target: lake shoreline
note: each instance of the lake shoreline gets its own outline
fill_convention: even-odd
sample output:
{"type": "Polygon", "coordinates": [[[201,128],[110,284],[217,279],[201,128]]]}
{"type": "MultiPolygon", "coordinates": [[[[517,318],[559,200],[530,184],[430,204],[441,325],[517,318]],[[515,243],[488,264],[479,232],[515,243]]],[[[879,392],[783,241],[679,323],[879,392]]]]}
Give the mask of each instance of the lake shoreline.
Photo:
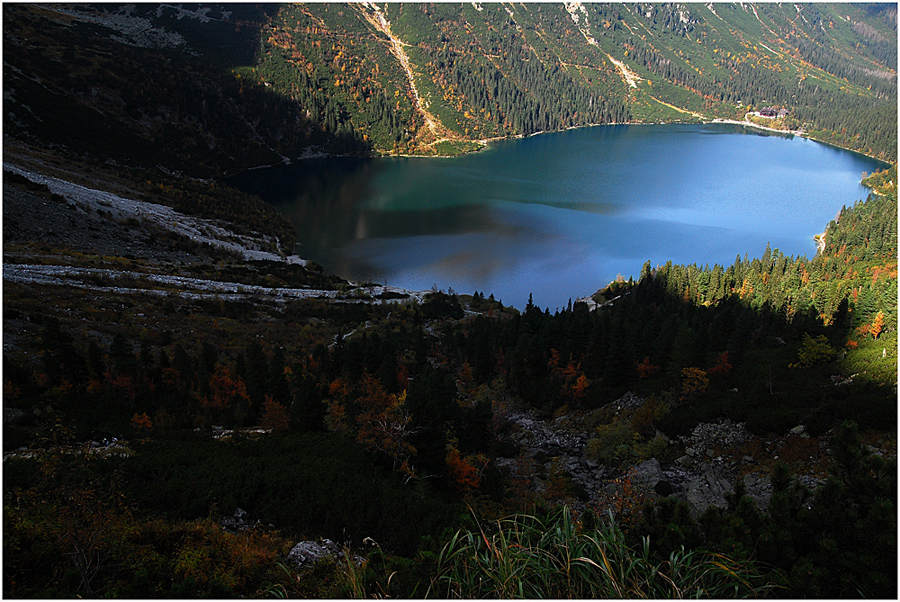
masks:
{"type": "Polygon", "coordinates": [[[413,160],[378,161],[356,158],[327,158],[231,180],[238,189],[267,199],[296,225],[296,238],[304,243],[303,255],[348,280],[386,281],[409,290],[450,287],[459,291],[485,290],[516,307],[533,292],[537,304],[553,308],[611,281],[618,273],[635,275],[646,260],[730,264],[737,254],[761,252],[767,243],[787,254],[812,256],[817,250],[813,238],[835,213],[815,211],[824,203],[835,209],[865,194],[858,188],[861,171],[875,171],[882,163],[859,154],[835,152],[828,146],[804,143],[805,139],[750,130],[742,123],[665,124],[661,127],[628,127],[580,128],[539,138],[533,136],[508,144],[492,144],[490,153],[466,155],[451,163],[413,160]],[[647,153],[656,153],[668,160],[649,162],[647,153]],[[817,173],[812,182],[798,176],[817,173]]]}
{"type": "Polygon", "coordinates": [[[796,136],[848,152],[855,153],[880,162],[888,166],[892,164],[891,163],[873,155],[825,141],[810,135],[804,129],[796,130],[786,130],[769,127],[749,121],[745,116],[745,121],[716,119],[705,123],[721,123],[737,125],[782,134],[796,136]]]}
{"type": "Polygon", "coordinates": [[[541,135],[565,132],[573,130],[610,126],[651,126],[674,125],[714,125],[718,124],[735,125],[790,136],[795,136],[845,151],[857,154],[882,163],[885,167],[890,166],[891,162],[861,151],[841,146],[812,136],[804,130],[786,130],[769,127],[746,120],[713,118],[709,119],[705,117],[696,121],[627,122],[595,123],[569,127],[557,130],[543,130],[527,134],[494,137],[467,141],[476,144],[480,144],[479,148],[453,155],[418,154],[414,153],[375,153],[368,155],[355,155],[351,154],[339,155],[306,149],[302,155],[294,158],[283,157],[281,162],[253,166],[225,172],[220,179],[224,180],[240,173],[289,165],[299,162],[318,159],[352,158],[361,159],[409,158],[452,159],[479,153],[489,148],[490,143],[525,139],[541,135]]]}

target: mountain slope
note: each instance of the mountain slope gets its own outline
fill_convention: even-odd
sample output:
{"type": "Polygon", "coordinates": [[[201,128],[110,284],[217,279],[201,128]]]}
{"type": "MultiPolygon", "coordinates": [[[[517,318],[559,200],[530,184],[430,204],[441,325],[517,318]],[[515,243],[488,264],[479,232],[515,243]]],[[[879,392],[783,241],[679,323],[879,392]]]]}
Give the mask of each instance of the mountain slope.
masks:
{"type": "Polygon", "coordinates": [[[279,40],[257,57],[262,70],[288,52],[296,63],[312,64],[322,91],[328,90],[344,111],[340,125],[367,134],[377,150],[423,151],[433,142],[435,126],[425,127],[418,101],[457,137],[469,140],[531,133],[593,123],[695,119],[699,116],[743,119],[748,110],[773,105],[787,108],[791,118],[783,125],[796,129],[801,127],[829,141],[883,157],[896,155],[896,43],[896,12],[887,7],[742,5],[556,4],[439,4],[333,5],[294,5],[282,8],[267,27],[279,40]],[[398,99],[393,109],[407,111],[402,135],[386,138],[372,126],[371,90],[398,99]],[[413,75],[388,78],[401,89],[390,89],[381,75],[391,68],[383,63],[400,47],[413,75]],[[392,43],[371,25],[376,14],[392,32],[392,43]],[[369,70],[357,64],[368,60],[369,70]]]}
{"type": "Polygon", "coordinates": [[[14,140],[67,149],[82,156],[205,175],[296,157],[305,153],[352,154],[386,153],[451,154],[476,148],[482,140],[602,123],[678,121],[719,118],[743,120],[749,111],[768,107],[785,108],[788,116],[765,124],[805,132],[820,139],[892,161],[896,156],[897,69],[895,5],[649,4],[315,4],[227,5],[188,9],[166,5],[4,6],[5,129],[14,140]]]}

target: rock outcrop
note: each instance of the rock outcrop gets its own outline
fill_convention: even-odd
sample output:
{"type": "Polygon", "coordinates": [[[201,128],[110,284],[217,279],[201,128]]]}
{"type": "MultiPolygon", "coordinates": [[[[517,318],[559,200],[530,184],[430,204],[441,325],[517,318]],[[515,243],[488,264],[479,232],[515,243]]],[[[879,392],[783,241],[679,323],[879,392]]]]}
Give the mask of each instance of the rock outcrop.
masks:
{"type": "Polygon", "coordinates": [[[261,525],[259,520],[254,521],[250,519],[246,511],[238,507],[231,516],[222,518],[219,523],[225,530],[234,533],[253,529],[261,525]]]}
{"type": "Polygon", "coordinates": [[[298,543],[292,548],[287,557],[286,561],[297,568],[302,568],[314,565],[315,563],[324,558],[339,558],[343,554],[335,543],[328,539],[323,539],[320,544],[314,541],[302,541],[298,543]]]}
{"type": "MultiPolygon", "coordinates": [[[[771,497],[771,485],[767,476],[746,469],[755,459],[735,460],[731,452],[753,438],[743,423],[722,420],[716,423],[702,423],[697,425],[689,436],[671,440],[662,433],[657,434],[671,446],[683,446],[684,452],[673,464],[664,466],[656,457],[633,465],[627,472],[635,492],[649,499],[672,495],[685,500],[695,514],[699,514],[711,506],[725,506],[727,494],[733,491],[735,482],[741,480],[749,494],[763,510],[771,497]]],[[[497,465],[512,476],[529,481],[531,489],[538,494],[546,491],[551,476],[562,474],[585,494],[571,503],[580,511],[589,504],[596,507],[623,489],[618,479],[625,475],[619,470],[599,464],[586,456],[585,451],[590,435],[582,424],[568,416],[546,421],[538,419],[526,412],[511,412],[507,417],[510,432],[503,438],[518,450],[518,458],[497,458],[497,465]]],[[[630,392],[610,404],[615,413],[640,408],[644,400],[630,392]]],[[[801,428],[789,434],[803,436],[801,428]]]]}

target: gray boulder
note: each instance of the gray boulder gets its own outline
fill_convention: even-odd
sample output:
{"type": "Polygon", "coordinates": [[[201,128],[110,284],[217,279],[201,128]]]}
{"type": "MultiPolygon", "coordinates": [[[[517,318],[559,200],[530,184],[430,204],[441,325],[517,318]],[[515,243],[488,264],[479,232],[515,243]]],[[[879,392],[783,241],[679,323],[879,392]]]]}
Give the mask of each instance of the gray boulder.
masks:
{"type": "Polygon", "coordinates": [[[302,541],[296,544],[291,550],[286,558],[287,562],[299,568],[311,566],[321,559],[328,557],[336,558],[341,556],[341,553],[337,546],[330,540],[324,539],[321,544],[313,541],[302,541]]]}
{"type": "Polygon", "coordinates": [[[633,478],[632,479],[634,485],[644,490],[652,490],[661,479],[663,475],[660,463],[655,457],[634,466],[633,478]]]}
{"type": "Polygon", "coordinates": [[[18,426],[25,418],[27,416],[25,412],[16,408],[4,407],[3,410],[3,421],[6,426],[18,426]]]}
{"type": "Polygon", "coordinates": [[[748,495],[754,499],[761,510],[765,511],[767,508],[772,496],[772,488],[769,476],[764,476],[754,473],[747,473],[742,479],[748,495]]]}
{"type": "Polygon", "coordinates": [[[637,409],[643,405],[645,401],[643,398],[637,396],[633,392],[629,391],[624,394],[624,395],[614,402],[617,411],[637,409]]]}
{"type": "Polygon", "coordinates": [[[729,480],[717,470],[711,469],[703,472],[699,475],[688,479],[682,486],[683,496],[696,516],[705,511],[710,506],[725,506],[725,494],[733,490],[729,480]]]}
{"type": "Polygon", "coordinates": [[[251,520],[246,511],[240,508],[237,508],[231,517],[225,517],[220,520],[220,524],[225,530],[233,533],[250,530],[259,526],[260,522],[251,520]]]}

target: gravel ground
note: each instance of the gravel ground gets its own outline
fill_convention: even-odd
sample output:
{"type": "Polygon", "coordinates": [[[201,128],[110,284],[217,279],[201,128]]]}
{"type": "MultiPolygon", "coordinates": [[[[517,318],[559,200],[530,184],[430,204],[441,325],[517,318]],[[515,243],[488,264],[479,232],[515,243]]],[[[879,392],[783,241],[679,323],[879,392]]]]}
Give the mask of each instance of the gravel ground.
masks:
{"type": "Polygon", "coordinates": [[[3,190],[3,226],[4,254],[8,256],[11,246],[42,242],[52,247],[63,247],[75,252],[113,256],[127,255],[164,264],[190,264],[207,259],[187,250],[179,250],[175,245],[180,239],[149,225],[116,220],[101,207],[102,214],[89,205],[67,202],[64,198],[54,197],[25,189],[17,185],[8,183],[4,179],[3,190]]]}
{"type": "Polygon", "coordinates": [[[326,298],[338,301],[366,301],[379,302],[384,294],[393,299],[415,299],[420,303],[424,302],[425,292],[415,292],[388,286],[366,286],[354,288],[344,292],[334,290],[303,287],[270,287],[223,281],[123,270],[89,268],[55,265],[7,264],[4,268],[3,279],[10,283],[66,286],[88,290],[121,293],[146,293],[190,299],[220,299],[230,301],[249,301],[263,299],[279,302],[291,300],[315,298],[326,298]],[[117,281],[127,282],[130,286],[116,286],[117,281]]]}
{"type": "Polygon", "coordinates": [[[231,300],[266,300],[279,302],[313,297],[352,301],[369,300],[376,303],[386,295],[393,299],[416,299],[422,303],[425,293],[384,286],[352,287],[346,292],[308,288],[278,288],[178,276],[171,272],[181,266],[215,263],[225,253],[235,259],[283,261],[305,265],[305,261],[296,256],[282,257],[259,249],[271,243],[267,239],[239,236],[212,221],[186,216],[164,206],[130,199],[4,164],[3,201],[4,281],[17,284],[62,285],[82,289],[126,294],[145,293],[189,299],[224,298],[231,300]],[[101,269],[48,264],[65,262],[77,253],[145,260],[148,268],[141,272],[122,269],[101,269]],[[23,182],[8,174],[22,176],[34,184],[23,182]]]}
{"type": "MultiPolygon", "coordinates": [[[[57,244],[62,241],[61,234],[65,233],[65,242],[75,250],[85,250],[153,259],[166,259],[154,256],[169,244],[157,245],[157,240],[172,241],[187,240],[198,245],[207,245],[252,260],[275,260],[306,265],[305,261],[297,256],[284,257],[264,250],[272,247],[272,237],[261,235],[255,237],[238,235],[213,221],[188,216],[162,205],[125,198],[115,194],[85,187],[56,178],[34,173],[4,162],[4,171],[22,176],[37,184],[46,186],[54,196],[49,198],[14,185],[8,186],[4,177],[4,243],[16,240],[37,240],[57,244]],[[7,193],[13,197],[11,207],[7,207],[7,193]],[[84,213],[87,219],[78,222],[78,213],[84,213]],[[10,222],[10,239],[6,231],[8,218],[10,222]],[[99,240],[104,237],[112,239],[105,243],[99,240]]],[[[197,254],[194,249],[188,248],[189,254],[197,254]]],[[[180,260],[189,259],[181,254],[180,260]]]]}

